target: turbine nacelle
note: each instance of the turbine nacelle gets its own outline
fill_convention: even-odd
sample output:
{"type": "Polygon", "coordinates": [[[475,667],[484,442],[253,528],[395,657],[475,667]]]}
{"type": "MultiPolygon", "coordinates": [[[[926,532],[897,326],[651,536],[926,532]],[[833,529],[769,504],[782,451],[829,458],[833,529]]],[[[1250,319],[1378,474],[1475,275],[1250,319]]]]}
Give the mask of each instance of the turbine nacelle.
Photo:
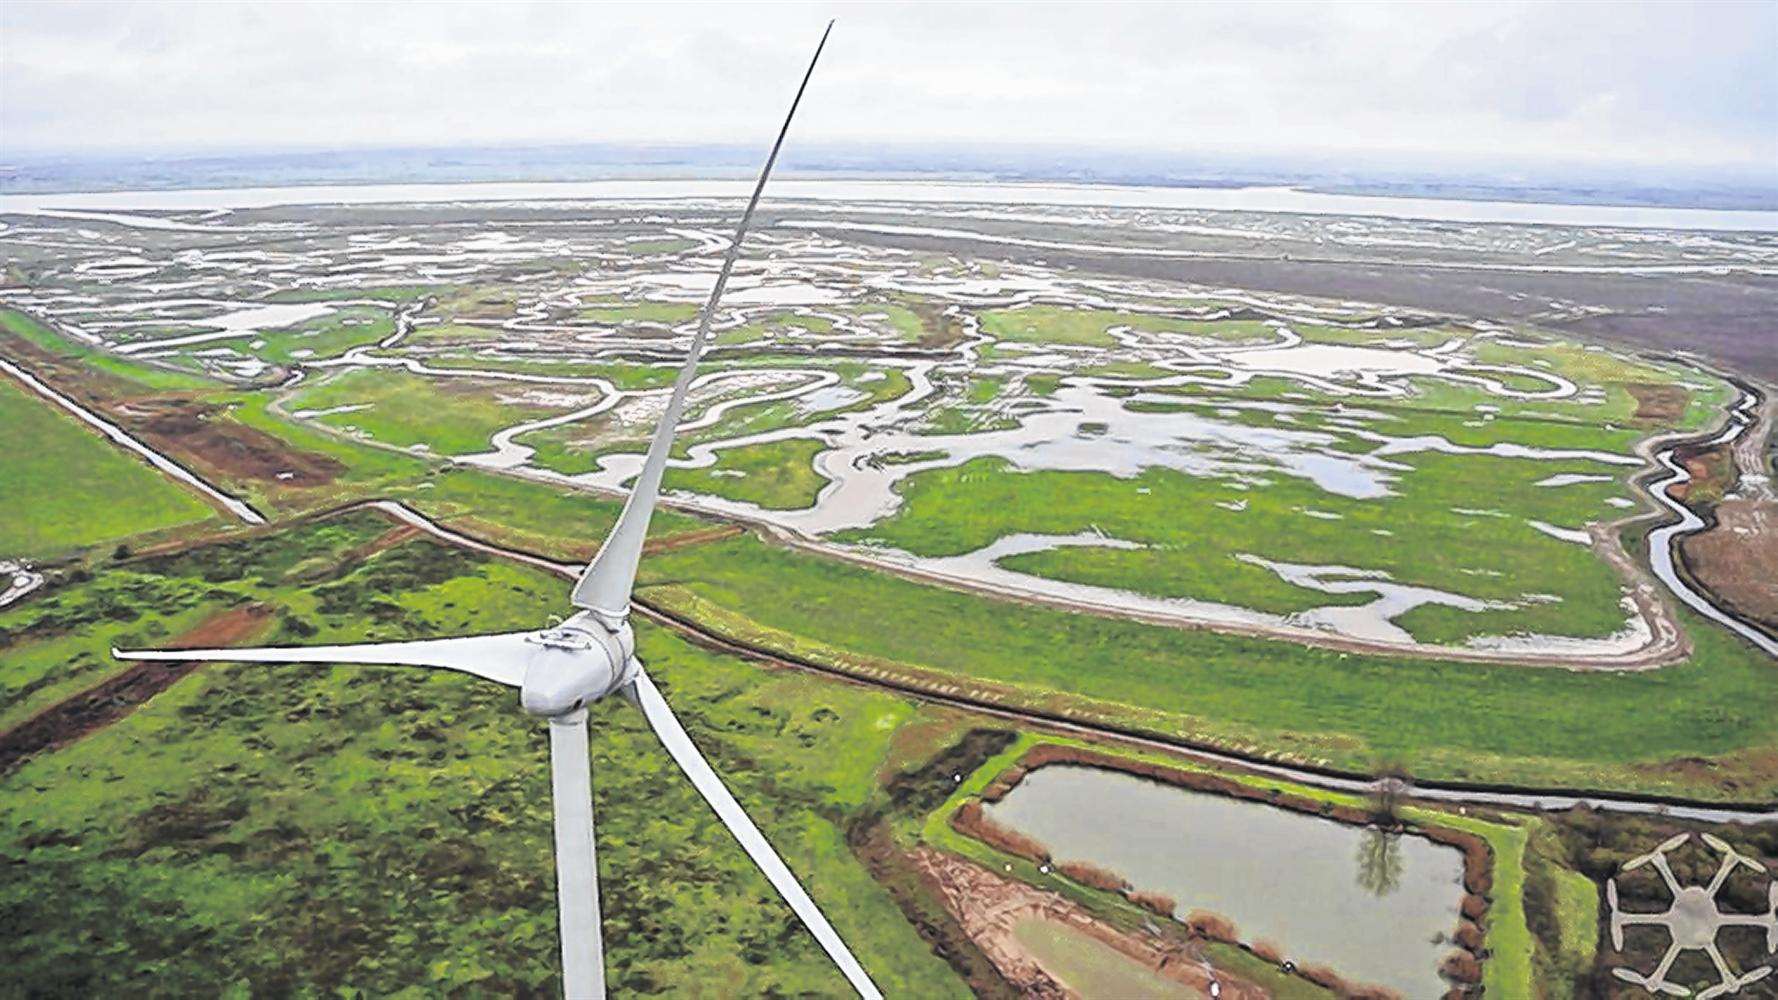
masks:
{"type": "Polygon", "coordinates": [[[590,612],[581,612],[559,626],[527,635],[521,696],[522,707],[532,715],[548,718],[564,717],[618,690],[633,680],[640,665],[634,655],[634,632],[626,621],[613,630],[590,612]]]}

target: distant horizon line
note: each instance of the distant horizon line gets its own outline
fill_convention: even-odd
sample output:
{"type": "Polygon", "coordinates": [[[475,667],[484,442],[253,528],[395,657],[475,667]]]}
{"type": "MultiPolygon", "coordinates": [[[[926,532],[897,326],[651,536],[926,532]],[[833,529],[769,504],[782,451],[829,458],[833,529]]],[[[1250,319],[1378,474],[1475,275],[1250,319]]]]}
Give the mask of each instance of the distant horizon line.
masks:
{"type": "MultiPolygon", "coordinates": [[[[787,154],[782,170],[786,177],[1076,184],[1165,188],[1286,187],[1321,193],[1448,200],[1753,210],[1778,210],[1778,177],[1755,171],[1670,166],[1549,163],[1535,170],[1509,164],[1334,163],[1269,153],[1119,151],[1037,144],[864,146],[808,144],[787,154]]],[[[530,145],[408,146],[186,154],[38,154],[0,162],[0,194],[54,194],[395,184],[536,183],[612,180],[730,179],[750,174],[757,151],[750,143],[587,142],[530,145]]]]}
{"type": "MultiPolygon", "coordinates": [[[[1740,176],[1778,187],[1778,168],[1763,161],[1715,162],[1671,162],[1618,158],[1573,158],[1497,155],[1483,159],[1471,153],[1416,150],[1250,148],[1246,149],[1073,144],[935,139],[890,141],[840,140],[806,142],[786,152],[786,161],[843,158],[859,165],[938,157],[966,160],[980,168],[1025,163],[1034,158],[1066,160],[1076,169],[1124,172],[1120,164],[1136,162],[1148,173],[1166,163],[1183,170],[1240,168],[1314,173],[1340,169],[1475,177],[1531,169],[1563,174],[1652,174],[1672,176],[1740,176]]],[[[756,159],[757,142],[746,139],[712,141],[675,139],[541,140],[529,141],[374,143],[337,145],[140,147],[126,148],[46,147],[0,150],[0,171],[33,164],[191,163],[282,158],[331,159],[413,154],[501,154],[603,151],[653,155],[670,154],[694,162],[715,155],[723,165],[746,166],[756,159]]]]}

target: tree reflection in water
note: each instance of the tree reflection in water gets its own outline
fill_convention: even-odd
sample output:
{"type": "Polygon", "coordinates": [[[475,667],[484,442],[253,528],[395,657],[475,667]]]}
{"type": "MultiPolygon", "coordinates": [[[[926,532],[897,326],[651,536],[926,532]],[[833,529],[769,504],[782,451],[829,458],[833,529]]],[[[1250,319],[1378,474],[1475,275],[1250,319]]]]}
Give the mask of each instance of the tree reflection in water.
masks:
{"type": "Polygon", "coordinates": [[[1400,886],[1403,867],[1400,843],[1400,833],[1376,826],[1367,827],[1358,847],[1356,862],[1356,882],[1361,888],[1377,897],[1388,896],[1400,886]]]}

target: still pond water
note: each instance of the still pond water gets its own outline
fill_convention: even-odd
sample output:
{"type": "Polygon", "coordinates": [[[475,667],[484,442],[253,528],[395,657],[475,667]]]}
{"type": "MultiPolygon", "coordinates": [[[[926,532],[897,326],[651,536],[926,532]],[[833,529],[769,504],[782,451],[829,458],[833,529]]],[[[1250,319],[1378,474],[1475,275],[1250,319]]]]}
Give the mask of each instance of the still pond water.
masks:
{"type": "Polygon", "coordinates": [[[1458,851],[1413,835],[1383,840],[1378,833],[1268,805],[1187,790],[1110,769],[1058,764],[1030,772],[1004,799],[986,808],[993,820],[1042,841],[1056,860],[1086,861],[1121,875],[1137,888],[1165,893],[1179,902],[1178,917],[1199,908],[1234,920],[1244,941],[1276,942],[1294,962],[1330,965],[1351,981],[1386,985],[1410,997],[1443,995],[1446,988],[1436,971],[1439,960],[1454,947],[1446,940],[1457,926],[1462,895],[1462,858],[1458,851]]]}

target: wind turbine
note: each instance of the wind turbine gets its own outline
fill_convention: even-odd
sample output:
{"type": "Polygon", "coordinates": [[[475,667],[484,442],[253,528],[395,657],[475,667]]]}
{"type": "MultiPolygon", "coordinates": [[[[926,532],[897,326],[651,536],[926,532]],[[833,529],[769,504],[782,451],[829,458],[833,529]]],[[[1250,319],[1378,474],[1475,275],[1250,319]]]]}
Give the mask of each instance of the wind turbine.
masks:
{"type": "Polygon", "coordinates": [[[605,997],[586,705],[616,693],[637,705],[666,750],[861,996],[877,1000],[883,997],[852,953],[690,739],[637,657],[629,613],[635,576],[673,438],[715,312],[788,129],[833,25],[829,22],[739,222],[635,484],[616,525],[573,588],[570,599],[580,610],[559,625],[541,630],[415,641],[329,646],[112,652],[121,659],[146,660],[395,665],[455,670],[519,689],[523,710],[549,722],[557,881],[564,992],[572,1000],[605,997]]]}

